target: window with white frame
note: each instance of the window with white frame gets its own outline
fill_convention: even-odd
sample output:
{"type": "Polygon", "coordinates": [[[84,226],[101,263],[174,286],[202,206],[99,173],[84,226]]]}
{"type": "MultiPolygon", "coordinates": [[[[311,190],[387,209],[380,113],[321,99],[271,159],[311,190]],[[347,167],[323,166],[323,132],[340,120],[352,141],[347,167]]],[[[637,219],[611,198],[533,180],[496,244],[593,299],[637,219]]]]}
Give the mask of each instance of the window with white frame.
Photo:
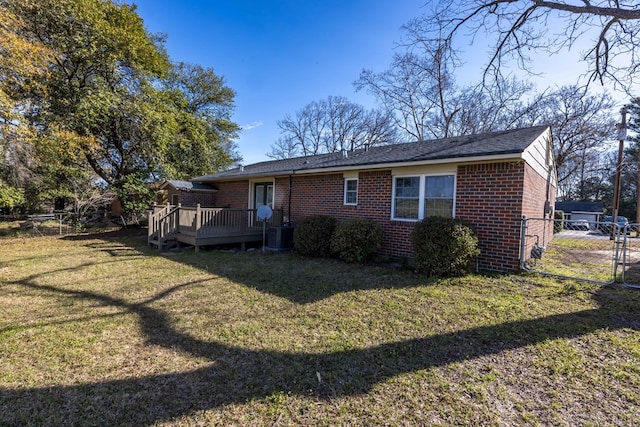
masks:
{"type": "Polygon", "coordinates": [[[394,183],[394,218],[403,219],[419,219],[419,207],[420,195],[421,179],[418,175],[413,177],[396,177],[394,183]]]}
{"type": "Polygon", "coordinates": [[[452,218],[454,214],[454,192],[455,180],[453,175],[444,175],[440,176],[425,176],[425,200],[424,198],[425,212],[424,217],[436,216],[452,218]]]}
{"type": "Polygon", "coordinates": [[[418,220],[430,216],[454,217],[454,197],[455,175],[418,175],[416,176],[399,176],[394,178],[393,187],[393,207],[392,218],[403,220],[418,220]]]}
{"type": "Polygon", "coordinates": [[[358,178],[346,178],[344,184],[344,205],[357,205],[358,199],[358,178]]]}

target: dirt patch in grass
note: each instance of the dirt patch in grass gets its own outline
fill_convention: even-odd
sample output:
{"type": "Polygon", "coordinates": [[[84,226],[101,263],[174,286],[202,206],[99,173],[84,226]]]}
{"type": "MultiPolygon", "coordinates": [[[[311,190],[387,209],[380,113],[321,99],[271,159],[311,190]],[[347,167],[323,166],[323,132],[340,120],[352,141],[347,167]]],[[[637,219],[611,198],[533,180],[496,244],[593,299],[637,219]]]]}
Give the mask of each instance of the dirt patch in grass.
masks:
{"type": "Polygon", "coordinates": [[[630,425],[640,419],[640,332],[639,294],[633,291],[523,275],[480,275],[436,281],[405,271],[376,266],[348,265],[334,260],[310,259],[284,253],[240,253],[184,250],[168,258],[147,247],[144,236],[112,234],[71,238],[3,239],[0,252],[0,425],[58,425],[89,424],[124,425],[567,425],[630,425]]]}
{"type": "Polygon", "coordinates": [[[616,258],[616,243],[607,239],[594,239],[563,237],[557,237],[548,245],[540,260],[532,260],[530,264],[535,271],[573,278],[590,280],[605,283],[612,283],[615,277],[614,262],[616,258]]]}

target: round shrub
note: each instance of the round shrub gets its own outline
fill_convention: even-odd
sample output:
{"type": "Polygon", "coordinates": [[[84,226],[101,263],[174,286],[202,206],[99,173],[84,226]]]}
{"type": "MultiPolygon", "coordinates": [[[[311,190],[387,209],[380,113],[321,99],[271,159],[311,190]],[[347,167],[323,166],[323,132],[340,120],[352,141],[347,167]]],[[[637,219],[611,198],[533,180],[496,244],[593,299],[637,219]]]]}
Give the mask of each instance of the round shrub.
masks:
{"type": "Polygon", "coordinates": [[[438,277],[448,277],[461,275],[469,271],[474,259],[480,252],[478,245],[478,239],[474,229],[467,223],[459,219],[455,219],[439,217],[428,217],[417,223],[412,234],[412,243],[414,248],[416,267],[419,272],[438,277]]]}
{"type": "Polygon", "coordinates": [[[366,261],[380,249],[382,237],[382,231],[379,224],[369,219],[353,219],[338,223],[331,239],[331,251],[344,261],[352,263],[362,263],[366,261]]]}
{"type": "Polygon", "coordinates": [[[294,228],[294,247],[300,254],[314,256],[320,256],[322,257],[331,255],[330,245],[330,241],[337,221],[331,217],[323,215],[314,215],[304,219],[294,228]]]}

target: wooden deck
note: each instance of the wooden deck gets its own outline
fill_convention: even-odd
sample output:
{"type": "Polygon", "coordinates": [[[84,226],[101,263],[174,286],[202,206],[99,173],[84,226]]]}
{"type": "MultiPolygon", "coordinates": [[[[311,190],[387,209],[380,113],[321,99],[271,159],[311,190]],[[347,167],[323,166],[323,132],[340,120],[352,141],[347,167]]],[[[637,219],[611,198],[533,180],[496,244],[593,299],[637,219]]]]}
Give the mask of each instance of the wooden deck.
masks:
{"type": "Polygon", "coordinates": [[[197,252],[201,246],[218,245],[236,243],[243,243],[262,241],[263,237],[263,229],[273,226],[280,226],[283,222],[282,209],[273,209],[273,216],[265,223],[257,218],[257,209],[249,209],[217,208],[187,207],[167,205],[165,206],[156,206],[149,217],[148,244],[157,246],[159,250],[177,244],[187,244],[195,247],[197,252]]]}

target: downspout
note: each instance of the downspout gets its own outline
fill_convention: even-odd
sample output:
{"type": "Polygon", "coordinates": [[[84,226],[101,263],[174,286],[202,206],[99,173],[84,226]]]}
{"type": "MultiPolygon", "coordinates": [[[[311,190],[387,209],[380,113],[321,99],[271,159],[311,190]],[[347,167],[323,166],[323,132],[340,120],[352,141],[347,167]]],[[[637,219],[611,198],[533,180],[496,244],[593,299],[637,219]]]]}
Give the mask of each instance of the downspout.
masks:
{"type": "Polygon", "coordinates": [[[289,185],[288,204],[288,213],[289,220],[288,222],[290,226],[292,221],[291,214],[291,207],[292,201],[291,203],[292,197],[292,176],[290,173],[289,178],[289,185]]]}

